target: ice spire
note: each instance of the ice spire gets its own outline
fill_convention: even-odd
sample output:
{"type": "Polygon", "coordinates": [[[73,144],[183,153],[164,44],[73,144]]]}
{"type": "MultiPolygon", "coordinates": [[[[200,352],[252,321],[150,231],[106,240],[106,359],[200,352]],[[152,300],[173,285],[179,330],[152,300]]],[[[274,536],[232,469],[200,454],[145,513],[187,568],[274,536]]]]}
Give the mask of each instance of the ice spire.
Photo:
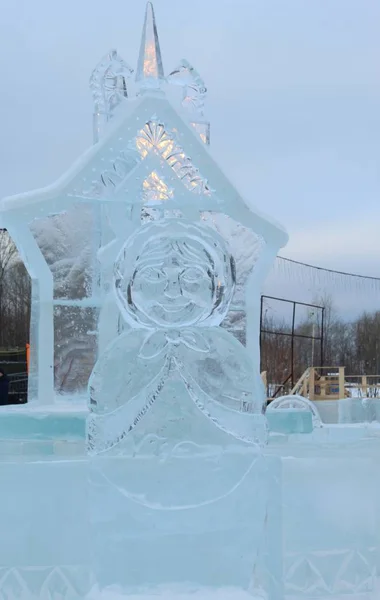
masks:
{"type": "Polygon", "coordinates": [[[136,75],[136,81],[142,89],[158,89],[164,80],[164,73],[156,24],[154,10],[152,2],[147,2],[144,24],[142,34],[141,43],[136,75]]]}

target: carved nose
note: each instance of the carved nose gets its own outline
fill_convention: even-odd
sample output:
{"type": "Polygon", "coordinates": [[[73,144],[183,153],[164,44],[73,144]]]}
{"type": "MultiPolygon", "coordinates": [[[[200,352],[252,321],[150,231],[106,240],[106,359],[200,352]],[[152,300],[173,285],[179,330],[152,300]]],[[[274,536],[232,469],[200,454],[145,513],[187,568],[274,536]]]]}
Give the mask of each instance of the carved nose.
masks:
{"type": "Polygon", "coordinates": [[[179,283],[177,276],[176,278],[170,278],[167,283],[165,290],[165,295],[169,298],[173,299],[177,298],[181,295],[181,291],[179,283]]]}

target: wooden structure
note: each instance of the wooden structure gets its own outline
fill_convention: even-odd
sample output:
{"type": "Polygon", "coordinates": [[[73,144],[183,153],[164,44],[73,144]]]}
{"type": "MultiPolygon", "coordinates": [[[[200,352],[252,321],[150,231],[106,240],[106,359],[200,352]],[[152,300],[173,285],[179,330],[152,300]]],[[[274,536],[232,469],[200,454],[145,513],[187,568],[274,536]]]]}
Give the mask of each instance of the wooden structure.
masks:
{"type": "Polygon", "coordinates": [[[290,393],[300,395],[313,401],[336,400],[352,397],[363,398],[380,398],[380,375],[345,375],[345,367],[310,367],[305,372],[293,388],[290,393]]]}

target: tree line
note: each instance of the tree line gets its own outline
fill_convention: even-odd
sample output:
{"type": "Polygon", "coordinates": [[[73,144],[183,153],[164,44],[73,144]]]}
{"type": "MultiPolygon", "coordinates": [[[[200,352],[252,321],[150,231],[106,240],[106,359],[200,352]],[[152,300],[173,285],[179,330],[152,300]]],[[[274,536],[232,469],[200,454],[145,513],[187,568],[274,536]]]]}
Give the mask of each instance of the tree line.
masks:
{"type": "Polygon", "coordinates": [[[322,338],[322,325],[320,316],[314,324],[308,320],[297,325],[294,330],[295,336],[291,337],[292,327],[281,319],[264,315],[262,323],[262,330],[273,332],[261,335],[261,371],[267,371],[267,381],[273,386],[283,384],[288,378],[287,385],[288,389],[292,380],[295,384],[309,366],[345,367],[347,375],[380,375],[380,311],[364,312],[358,317],[350,321],[342,319],[334,306],[332,299],[328,297],[318,300],[314,303],[324,307],[323,342],[318,338],[322,338]],[[289,377],[293,370],[293,378],[289,377]],[[314,339],[307,339],[308,335],[314,339]]]}
{"type": "Polygon", "coordinates": [[[0,348],[4,349],[23,348],[29,340],[29,332],[31,301],[31,285],[30,278],[19,256],[15,246],[9,237],[6,231],[2,230],[0,233],[0,348]]]}

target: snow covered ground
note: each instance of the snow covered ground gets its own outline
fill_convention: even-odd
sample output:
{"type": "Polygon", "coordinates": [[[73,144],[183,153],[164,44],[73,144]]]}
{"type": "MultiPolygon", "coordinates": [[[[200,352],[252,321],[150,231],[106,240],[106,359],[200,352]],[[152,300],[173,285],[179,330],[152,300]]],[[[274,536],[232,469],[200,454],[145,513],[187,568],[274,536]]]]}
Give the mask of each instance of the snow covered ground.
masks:
{"type": "Polygon", "coordinates": [[[263,600],[263,597],[253,596],[244,591],[232,588],[214,589],[205,588],[201,589],[184,589],[180,590],[176,587],[164,587],[153,590],[129,595],[124,594],[120,591],[110,589],[103,592],[95,590],[89,594],[86,600],[161,600],[263,600]]]}
{"type": "MultiPolygon", "coordinates": [[[[87,596],[86,600],[185,600],[267,600],[266,595],[254,596],[242,590],[226,588],[218,589],[191,589],[183,591],[170,587],[153,590],[130,595],[126,595],[115,590],[107,590],[102,593],[95,590],[87,596]]],[[[377,588],[372,597],[365,594],[360,593],[356,596],[349,595],[331,596],[325,597],[315,596],[315,600],[378,600],[380,597],[380,580],[379,578],[377,588]]],[[[289,599],[288,594],[284,598],[289,599]]]]}

